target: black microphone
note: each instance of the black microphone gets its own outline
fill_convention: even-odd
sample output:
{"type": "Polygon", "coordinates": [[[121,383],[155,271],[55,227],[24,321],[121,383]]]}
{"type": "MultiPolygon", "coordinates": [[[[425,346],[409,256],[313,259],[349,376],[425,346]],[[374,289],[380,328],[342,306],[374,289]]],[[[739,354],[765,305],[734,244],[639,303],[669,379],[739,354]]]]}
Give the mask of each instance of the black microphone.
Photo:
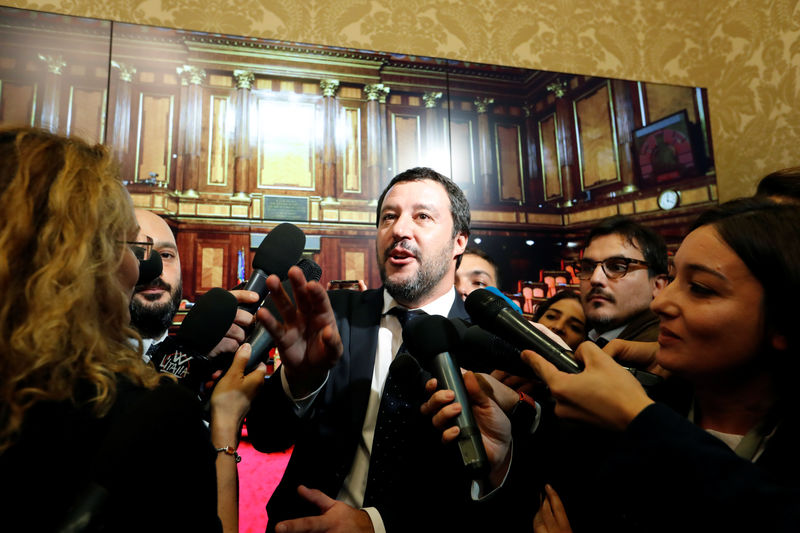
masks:
{"type": "Polygon", "coordinates": [[[254,314],[267,294],[266,280],[269,275],[275,274],[282,280],[286,279],[289,268],[297,263],[301,256],[305,246],[305,234],[295,225],[288,223],[282,223],[275,227],[262,241],[257,250],[252,263],[252,272],[248,281],[242,289],[256,292],[260,295],[259,301],[251,304],[240,304],[238,307],[254,314]]]}
{"type": "MultiPolygon", "coordinates": [[[[476,289],[465,299],[465,306],[472,319],[483,328],[503,338],[521,350],[530,349],[536,352],[561,371],[571,373],[579,373],[585,367],[582,363],[573,358],[573,352],[565,348],[541,331],[512,309],[507,302],[486,289],[476,289]]],[[[661,376],[637,369],[623,366],[645,387],[651,387],[659,384],[664,380],[661,376]]]]}
{"type": "Polygon", "coordinates": [[[194,305],[184,318],[179,329],[174,338],[168,337],[159,346],[152,358],[153,363],[160,372],[172,374],[177,377],[179,382],[197,392],[202,384],[209,378],[214,369],[207,355],[225,336],[235,318],[237,310],[237,300],[231,293],[221,288],[213,288],[199,297],[194,305]]]}
{"type": "MultiPolygon", "coordinates": [[[[251,343],[251,353],[250,358],[245,368],[245,375],[257,367],[260,362],[268,360],[269,351],[274,347],[275,343],[273,337],[262,323],[257,321],[252,331],[245,342],[251,343]]],[[[302,271],[307,281],[317,281],[321,280],[322,270],[318,264],[311,260],[304,258],[299,261],[297,265],[302,271]]],[[[278,321],[282,322],[283,320],[281,315],[269,294],[264,300],[263,305],[278,321]]],[[[295,303],[294,295],[290,280],[283,280],[281,285],[288,295],[293,304],[295,303]]]]}
{"type": "Polygon", "coordinates": [[[137,286],[147,284],[159,277],[162,273],[163,265],[160,253],[155,250],[152,250],[149,258],[145,260],[140,258],[139,263],[139,277],[137,281],[137,286]]]}
{"type": "Polygon", "coordinates": [[[477,289],[468,295],[465,301],[466,310],[474,321],[483,328],[503,338],[521,350],[530,349],[535,351],[561,371],[571,373],[579,373],[583,368],[583,364],[571,357],[572,352],[564,348],[533,325],[521,315],[513,310],[511,306],[501,298],[486,289],[477,289]]]}
{"type": "Polygon", "coordinates": [[[403,344],[418,361],[422,367],[428,370],[437,378],[440,388],[452,390],[455,395],[454,401],[461,404],[462,410],[454,422],[460,430],[457,440],[463,465],[473,480],[481,479],[489,470],[489,464],[479,429],[473,417],[468,396],[464,386],[463,379],[459,368],[454,362],[449,352],[459,344],[459,335],[455,325],[446,318],[438,315],[423,315],[410,320],[403,329],[403,344]]]}
{"type": "Polygon", "coordinates": [[[535,371],[520,358],[521,350],[503,339],[483,329],[479,326],[474,325],[467,328],[461,337],[461,343],[459,349],[456,353],[458,364],[463,368],[477,372],[490,373],[494,370],[501,370],[513,375],[524,377],[536,377],[535,371]]]}

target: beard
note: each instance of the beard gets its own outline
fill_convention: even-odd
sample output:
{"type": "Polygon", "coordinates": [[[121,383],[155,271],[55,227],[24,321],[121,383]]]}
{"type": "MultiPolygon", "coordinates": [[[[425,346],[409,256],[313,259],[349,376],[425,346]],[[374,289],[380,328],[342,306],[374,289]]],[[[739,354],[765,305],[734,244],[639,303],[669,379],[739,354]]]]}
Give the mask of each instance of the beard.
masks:
{"type": "Polygon", "coordinates": [[[175,315],[179,308],[182,295],[182,282],[173,288],[161,279],[157,279],[144,286],[138,286],[130,304],[131,326],[138,331],[143,338],[158,338],[169,328],[175,315]],[[153,302],[161,295],[146,295],[137,293],[148,288],[160,288],[169,292],[171,298],[165,303],[159,303],[153,302]],[[147,302],[142,302],[134,296],[140,295],[147,302]]]}
{"type": "Polygon", "coordinates": [[[402,248],[411,252],[419,263],[419,267],[415,274],[408,279],[397,281],[390,280],[386,273],[385,261],[378,257],[379,271],[382,282],[389,294],[400,303],[413,304],[419,301],[440,282],[449,269],[452,257],[453,245],[448,250],[446,246],[429,258],[421,253],[419,249],[404,241],[394,243],[384,251],[383,259],[385,259],[398,244],[402,248]]]}

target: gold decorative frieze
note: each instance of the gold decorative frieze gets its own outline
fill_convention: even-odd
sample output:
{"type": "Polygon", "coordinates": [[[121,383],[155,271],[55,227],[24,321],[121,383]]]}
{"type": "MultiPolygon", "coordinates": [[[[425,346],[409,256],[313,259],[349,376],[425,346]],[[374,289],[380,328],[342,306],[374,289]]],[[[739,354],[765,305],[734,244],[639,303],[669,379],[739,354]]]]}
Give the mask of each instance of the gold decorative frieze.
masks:
{"type": "Polygon", "coordinates": [[[320,81],[320,85],[324,97],[335,97],[337,92],[340,85],[339,80],[333,79],[324,79],[320,81]]]}
{"type": "Polygon", "coordinates": [[[618,214],[617,207],[613,205],[572,213],[566,215],[566,221],[568,225],[577,223],[603,219],[618,214]]]}
{"type": "Polygon", "coordinates": [[[639,213],[653,211],[658,210],[659,208],[656,197],[651,197],[639,200],[635,200],[634,203],[636,212],[639,213]]]}
{"type": "Polygon", "coordinates": [[[709,201],[709,192],[707,186],[703,186],[703,187],[681,191],[680,202],[681,205],[688,205],[707,202],[709,201]]]}
{"type": "Polygon", "coordinates": [[[563,224],[563,217],[561,214],[551,213],[553,214],[533,213],[530,212],[526,214],[527,216],[527,223],[534,224],[540,224],[555,225],[559,226],[563,224]]]}
{"type": "Polygon", "coordinates": [[[111,62],[112,69],[113,68],[119,69],[119,79],[124,82],[132,82],[133,78],[137,71],[136,67],[128,63],[120,62],[113,60],[111,62]]]}
{"type": "Polygon", "coordinates": [[[487,113],[489,106],[494,103],[494,98],[488,97],[477,97],[473,102],[476,109],[479,114],[487,113]]]}
{"type": "Polygon", "coordinates": [[[514,212],[491,211],[475,210],[471,211],[472,220],[477,221],[493,222],[512,223],[516,223],[516,213],[514,212]]]}
{"type": "Polygon", "coordinates": [[[64,58],[60,55],[55,56],[39,54],[38,57],[41,61],[45,62],[48,72],[52,74],[58,75],[62,74],[63,70],[67,63],[62,59],[64,58]]]}
{"type": "Polygon", "coordinates": [[[254,74],[249,71],[236,69],[238,70],[234,70],[233,75],[236,81],[236,87],[239,89],[251,89],[255,79],[254,74]]]}
{"type": "Polygon", "coordinates": [[[634,207],[632,202],[625,202],[618,205],[619,213],[619,214],[624,215],[630,215],[634,214],[634,207]]]}

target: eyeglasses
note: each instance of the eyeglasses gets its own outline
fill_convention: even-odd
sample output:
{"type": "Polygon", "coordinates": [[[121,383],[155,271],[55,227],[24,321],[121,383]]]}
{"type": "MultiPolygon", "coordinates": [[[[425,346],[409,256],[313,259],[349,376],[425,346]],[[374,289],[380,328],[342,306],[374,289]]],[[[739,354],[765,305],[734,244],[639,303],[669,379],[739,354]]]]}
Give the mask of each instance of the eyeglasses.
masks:
{"type": "Polygon", "coordinates": [[[603,272],[608,279],[618,279],[624,277],[631,268],[637,269],[646,268],[649,266],[646,261],[623,257],[611,257],[601,261],[594,261],[586,259],[582,259],[574,265],[576,275],[579,279],[584,280],[590,279],[598,264],[601,265],[603,272]]]}
{"type": "Polygon", "coordinates": [[[153,248],[153,239],[148,236],[146,241],[124,241],[131,249],[136,257],[141,261],[149,259],[153,248]]]}

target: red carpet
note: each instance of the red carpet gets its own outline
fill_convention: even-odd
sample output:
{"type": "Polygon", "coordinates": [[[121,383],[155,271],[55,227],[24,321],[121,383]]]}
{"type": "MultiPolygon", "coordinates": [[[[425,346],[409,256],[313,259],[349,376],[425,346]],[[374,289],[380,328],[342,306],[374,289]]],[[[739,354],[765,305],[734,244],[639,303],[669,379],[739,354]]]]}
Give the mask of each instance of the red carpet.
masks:
{"type": "Polygon", "coordinates": [[[238,448],[238,452],[242,459],[238,466],[239,478],[239,533],[264,533],[267,522],[266,504],[283,475],[287,463],[291,455],[291,449],[285,452],[267,454],[256,451],[244,436],[238,448]]]}

